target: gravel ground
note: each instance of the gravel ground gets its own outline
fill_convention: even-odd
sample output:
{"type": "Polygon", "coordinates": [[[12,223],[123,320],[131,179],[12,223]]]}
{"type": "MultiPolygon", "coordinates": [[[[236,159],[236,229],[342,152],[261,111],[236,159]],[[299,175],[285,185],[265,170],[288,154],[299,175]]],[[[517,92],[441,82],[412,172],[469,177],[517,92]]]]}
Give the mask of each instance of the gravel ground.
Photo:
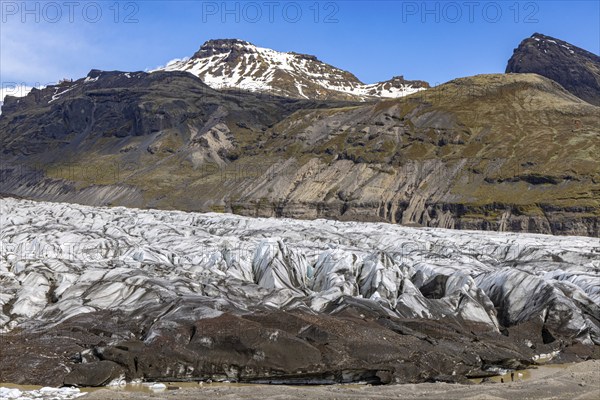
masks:
{"type": "Polygon", "coordinates": [[[512,400],[543,399],[596,400],[600,399],[600,360],[593,360],[575,364],[564,367],[544,367],[534,372],[531,379],[521,382],[516,382],[462,385],[441,383],[374,386],[343,385],[294,387],[288,386],[249,385],[204,385],[196,389],[188,388],[177,390],[169,390],[159,393],[126,392],[104,389],[96,391],[84,397],[89,400],[156,399],[279,399],[283,400],[294,399],[398,399],[412,399],[445,400],[455,399],[468,400],[492,400],[503,399],[512,400]]]}

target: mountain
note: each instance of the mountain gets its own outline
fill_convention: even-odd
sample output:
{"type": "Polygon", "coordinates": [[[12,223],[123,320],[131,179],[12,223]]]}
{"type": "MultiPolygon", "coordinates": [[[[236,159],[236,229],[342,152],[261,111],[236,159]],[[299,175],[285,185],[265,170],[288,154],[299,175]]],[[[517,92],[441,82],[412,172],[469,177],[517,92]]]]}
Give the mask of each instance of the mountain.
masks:
{"type": "MultiPolygon", "coordinates": [[[[75,154],[93,149],[99,140],[118,139],[121,144],[157,136],[163,137],[163,151],[174,151],[183,139],[193,147],[200,144],[203,134],[216,126],[241,125],[250,130],[259,130],[276,122],[299,109],[341,106],[342,102],[321,102],[271,97],[234,92],[230,93],[213,90],[196,77],[186,72],[128,72],[92,70],[86,77],[75,81],[66,81],[40,89],[35,88],[24,98],[6,97],[1,121],[2,128],[2,150],[4,154],[34,155],[42,161],[62,158],[58,153],[75,154]],[[167,146],[165,137],[184,134],[186,135],[167,146]]],[[[103,150],[105,154],[126,154],[132,149],[115,148],[103,150]]],[[[157,142],[148,143],[148,148],[159,147],[157,142]]],[[[211,161],[224,162],[215,154],[211,161]]]]}
{"type": "Polygon", "coordinates": [[[246,90],[296,98],[326,100],[363,100],[381,98],[395,98],[404,96],[429,87],[428,83],[421,81],[407,81],[402,76],[392,78],[391,80],[368,85],[363,83],[351,73],[321,62],[314,56],[291,52],[284,53],[269,49],[258,47],[248,42],[235,39],[208,40],[191,58],[172,62],[158,70],[169,71],[187,71],[199,77],[212,88],[223,89],[246,90]]]}
{"type": "Polygon", "coordinates": [[[564,41],[537,33],[522,41],[508,62],[506,73],[536,73],[551,79],[559,83],[566,89],[580,98],[592,104],[600,105],[600,57],[592,53],[564,41]]]}
{"type": "Polygon", "coordinates": [[[304,100],[242,91],[216,91],[187,72],[131,73],[92,71],[86,78],[37,90],[19,100],[8,96],[0,122],[0,147],[3,153],[0,168],[0,193],[43,200],[197,211],[235,212],[243,215],[376,221],[435,227],[600,236],[600,142],[597,122],[598,108],[572,95],[556,82],[535,74],[482,75],[454,80],[443,85],[402,98],[369,103],[304,100]]]}

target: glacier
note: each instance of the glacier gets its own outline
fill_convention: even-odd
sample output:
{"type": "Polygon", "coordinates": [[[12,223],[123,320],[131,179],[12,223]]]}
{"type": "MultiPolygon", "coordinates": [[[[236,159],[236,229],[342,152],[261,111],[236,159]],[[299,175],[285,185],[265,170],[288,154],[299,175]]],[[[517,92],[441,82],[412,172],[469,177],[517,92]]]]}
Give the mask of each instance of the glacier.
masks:
{"type": "Polygon", "coordinates": [[[44,359],[45,368],[61,370],[42,379],[44,384],[100,385],[122,374],[129,379],[201,379],[205,377],[244,381],[279,379],[284,382],[377,380],[382,383],[426,380],[438,375],[476,375],[497,366],[520,368],[533,363],[543,354],[590,357],[600,346],[600,240],[595,238],[417,228],[381,223],[255,218],[226,214],[96,207],[0,198],[0,328],[4,346],[30,340],[35,351],[23,359],[9,358],[0,369],[1,381],[18,379],[18,371],[29,358],[44,359]],[[434,346],[420,355],[398,354],[400,347],[434,346]],[[153,349],[164,355],[142,367],[142,354],[153,349]],[[335,356],[347,360],[346,352],[352,352],[352,365],[335,370],[335,356]],[[498,348],[496,356],[473,343],[487,341],[498,348]],[[437,352],[440,366],[425,365],[431,351],[437,352]],[[404,366],[407,362],[417,367],[418,373],[404,366]],[[467,356],[454,356],[460,347],[467,356]]]}

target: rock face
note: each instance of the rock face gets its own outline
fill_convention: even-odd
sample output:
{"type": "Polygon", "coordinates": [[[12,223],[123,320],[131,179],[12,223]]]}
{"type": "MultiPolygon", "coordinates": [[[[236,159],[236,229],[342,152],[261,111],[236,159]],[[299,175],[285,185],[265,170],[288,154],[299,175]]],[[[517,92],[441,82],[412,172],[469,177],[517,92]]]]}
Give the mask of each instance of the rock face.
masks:
{"type": "Polygon", "coordinates": [[[582,237],[562,238],[552,236],[422,229],[371,223],[251,218],[229,215],[82,206],[0,198],[0,277],[3,289],[0,295],[0,381],[26,384],[96,386],[118,379],[175,380],[217,380],[288,383],[459,381],[470,376],[488,376],[499,368],[523,368],[549,355],[565,361],[598,356],[600,340],[599,285],[600,240],[582,237]]]}
{"type": "Polygon", "coordinates": [[[2,111],[2,107],[4,103],[4,98],[7,96],[17,97],[21,97],[25,96],[30,92],[32,88],[27,86],[21,85],[10,85],[4,86],[0,88],[0,115],[2,111]]]}
{"type": "Polygon", "coordinates": [[[546,77],[559,83],[570,92],[589,103],[600,106],[600,56],[558,39],[536,33],[529,38],[523,40],[510,59],[506,69],[506,73],[535,73],[546,77]]]}
{"type": "Polygon", "coordinates": [[[212,88],[221,89],[245,90],[302,99],[331,100],[371,100],[381,98],[398,98],[428,88],[428,83],[421,81],[408,81],[401,77],[396,77],[388,81],[365,85],[353,74],[322,62],[314,56],[290,52],[284,53],[269,49],[258,47],[248,42],[236,39],[208,40],[191,58],[173,62],[158,70],[167,71],[187,71],[199,77],[212,88]]]}
{"type": "Polygon", "coordinates": [[[598,108],[570,94],[553,81],[534,74],[484,75],[461,79],[399,99],[373,103],[298,100],[255,93],[216,91],[188,72],[131,73],[92,71],[86,78],[37,90],[22,98],[8,97],[0,119],[0,193],[42,200],[197,211],[224,211],[253,216],[379,221],[435,227],[600,236],[600,140],[598,136],[598,108]]]}

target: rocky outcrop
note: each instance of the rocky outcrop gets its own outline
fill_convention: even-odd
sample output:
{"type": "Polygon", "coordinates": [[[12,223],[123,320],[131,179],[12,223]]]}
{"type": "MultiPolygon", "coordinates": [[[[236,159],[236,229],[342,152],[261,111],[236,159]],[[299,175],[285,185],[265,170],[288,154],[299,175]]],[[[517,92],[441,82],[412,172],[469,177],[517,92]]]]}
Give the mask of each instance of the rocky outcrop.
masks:
{"type": "Polygon", "coordinates": [[[570,92],[589,103],[600,106],[600,56],[566,42],[543,34],[536,33],[529,38],[522,41],[508,62],[506,73],[534,73],[544,76],[557,82],[570,92]]]}
{"type": "Polygon", "coordinates": [[[373,383],[444,381],[491,375],[500,368],[523,368],[549,355],[565,362],[597,356],[600,342],[598,259],[600,243],[592,238],[420,229],[380,223],[259,219],[227,215],[117,208],[100,208],[2,198],[0,266],[3,288],[0,298],[0,380],[24,384],[96,386],[123,379],[192,381],[212,379],[245,382],[298,383],[368,382],[373,383]]]}

